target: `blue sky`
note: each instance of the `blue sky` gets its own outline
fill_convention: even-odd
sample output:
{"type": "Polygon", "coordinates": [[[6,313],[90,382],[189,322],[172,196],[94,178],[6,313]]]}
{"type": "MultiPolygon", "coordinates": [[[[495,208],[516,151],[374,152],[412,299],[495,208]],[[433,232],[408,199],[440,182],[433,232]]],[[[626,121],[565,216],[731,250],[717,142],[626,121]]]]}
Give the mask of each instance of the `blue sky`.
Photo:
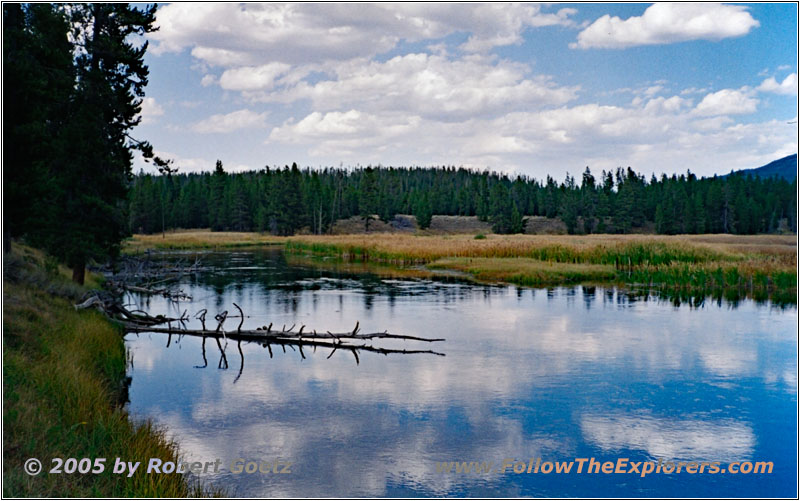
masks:
{"type": "Polygon", "coordinates": [[[687,171],[708,175],[757,166],[797,151],[797,5],[788,3],[756,4],[474,4],[283,4],[179,3],[160,6],[146,59],[152,71],[137,136],[152,141],[158,153],[173,159],[182,172],[212,170],[218,158],[230,172],[296,163],[311,167],[371,165],[453,165],[562,179],[566,173],[579,174],[587,165],[594,171],[630,166],[646,175],[687,171]]]}

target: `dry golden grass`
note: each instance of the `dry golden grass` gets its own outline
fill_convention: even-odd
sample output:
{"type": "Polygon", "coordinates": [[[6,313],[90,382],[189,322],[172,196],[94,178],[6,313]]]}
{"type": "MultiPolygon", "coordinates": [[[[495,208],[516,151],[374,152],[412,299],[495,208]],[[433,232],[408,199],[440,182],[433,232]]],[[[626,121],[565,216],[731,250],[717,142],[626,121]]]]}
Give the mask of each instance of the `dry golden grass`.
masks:
{"type": "Polygon", "coordinates": [[[214,232],[207,230],[179,230],[167,232],[164,239],[161,234],[145,235],[137,234],[125,241],[124,250],[134,252],[149,249],[174,249],[217,248],[279,244],[291,242],[371,249],[378,252],[402,255],[422,260],[430,260],[442,257],[519,257],[527,255],[534,249],[551,246],[563,246],[577,250],[640,243],[655,243],[702,248],[719,253],[735,255],[751,254],[781,256],[782,260],[796,262],[796,235],[731,235],[727,234],[693,235],[502,235],[488,234],[485,239],[475,239],[473,235],[417,235],[390,233],[381,233],[338,235],[299,235],[291,237],[283,237],[251,232],[214,232]]]}
{"type": "Polygon", "coordinates": [[[223,248],[282,244],[286,238],[252,232],[213,232],[209,230],[177,230],[168,232],[163,237],[160,233],[147,235],[137,234],[125,241],[123,248],[125,252],[135,253],[150,249],[178,249],[223,248]]]}
{"type": "Polygon", "coordinates": [[[637,244],[660,244],[688,250],[705,250],[734,258],[741,258],[748,254],[776,256],[784,263],[794,265],[796,261],[796,241],[794,236],[766,235],[747,236],[725,235],[575,235],[487,235],[485,239],[475,239],[472,235],[420,236],[396,234],[372,234],[368,235],[306,235],[290,237],[286,241],[302,244],[334,247],[357,250],[365,249],[389,257],[393,255],[423,261],[430,261],[444,257],[526,257],[538,249],[560,247],[583,253],[595,250],[620,248],[637,244]]]}
{"type": "Polygon", "coordinates": [[[186,231],[168,233],[166,237],[137,235],[128,243],[127,250],[195,248],[220,248],[253,245],[282,244],[293,254],[334,257],[346,262],[360,262],[384,265],[426,264],[430,268],[467,273],[478,280],[511,282],[528,285],[611,280],[615,272],[616,280],[634,283],[686,286],[741,287],[745,285],[790,290],[796,287],[797,248],[795,235],[759,235],[747,236],[727,235],[488,235],[481,239],[471,235],[434,235],[387,233],[340,235],[298,235],[290,237],[276,237],[251,233],[186,231]],[[464,259],[482,259],[476,264],[467,265],[464,259]]]}
{"type": "Polygon", "coordinates": [[[581,264],[546,262],[528,258],[444,258],[433,262],[428,266],[434,269],[448,269],[467,273],[476,279],[483,282],[505,282],[533,286],[552,285],[569,283],[604,282],[616,279],[616,271],[613,265],[591,264],[581,264]]]}
{"type": "Polygon", "coordinates": [[[612,281],[653,286],[700,288],[738,288],[791,291],[796,289],[796,244],[793,236],[682,235],[678,236],[644,235],[598,235],[578,236],[556,235],[490,235],[483,239],[462,235],[425,237],[393,234],[377,234],[369,236],[356,235],[340,236],[300,236],[288,238],[286,246],[290,251],[340,257],[345,260],[398,264],[423,263],[432,268],[458,270],[482,281],[502,281],[526,285],[544,285],[562,283],[612,281]]]}

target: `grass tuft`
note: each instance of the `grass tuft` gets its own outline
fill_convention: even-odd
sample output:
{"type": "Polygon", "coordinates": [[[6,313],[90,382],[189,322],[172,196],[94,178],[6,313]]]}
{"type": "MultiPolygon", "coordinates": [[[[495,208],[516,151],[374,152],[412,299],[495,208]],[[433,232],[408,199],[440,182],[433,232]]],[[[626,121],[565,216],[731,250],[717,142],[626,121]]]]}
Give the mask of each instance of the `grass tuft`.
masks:
{"type": "Polygon", "coordinates": [[[35,250],[15,245],[4,257],[3,308],[3,497],[195,497],[221,493],[208,490],[180,475],[146,475],[140,471],[130,478],[110,472],[115,457],[130,461],[145,461],[154,457],[173,461],[178,458],[178,446],[166,437],[165,432],[148,422],[134,423],[118,404],[124,392],[127,357],[121,333],[99,313],[92,311],[75,311],[71,302],[86,291],[71,284],[62,276],[57,266],[45,266],[44,256],[35,250]],[[49,475],[43,472],[34,478],[25,474],[22,466],[27,458],[39,458],[47,471],[53,458],[106,458],[106,471],[101,474],[49,475]]]}

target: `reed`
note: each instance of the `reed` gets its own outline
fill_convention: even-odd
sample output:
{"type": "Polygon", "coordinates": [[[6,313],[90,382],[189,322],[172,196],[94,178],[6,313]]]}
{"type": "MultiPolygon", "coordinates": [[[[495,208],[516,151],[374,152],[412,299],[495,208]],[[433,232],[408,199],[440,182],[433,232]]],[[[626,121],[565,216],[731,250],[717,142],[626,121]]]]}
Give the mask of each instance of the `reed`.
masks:
{"type": "Polygon", "coordinates": [[[221,248],[245,245],[283,244],[290,254],[329,257],[349,263],[369,263],[400,267],[423,265],[439,271],[448,269],[466,274],[478,280],[511,282],[526,285],[569,283],[597,280],[662,287],[745,287],[749,290],[782,291],[789,294],[796,289],[797,246],[795,236],[789,235],[587,235],[479,235],[417,235],[390,233],[339,235],[300,235],[289,237],[275,237],[251,233],[183,231],[167,233],[165,239],[158,235],[136,235],[128,244],[128,249],[163,248],[221,248]],[[464,259],[483,259],[478,267],[466,265],[464,259]]]}
{"type": "Polygon", "coordinates": [[[137,253],[148,249],[163,250],[194,249],[209,249],[232,248],[259,246],[274,244],[282,244],[285,239],[281,237],[251,232],[215,232],[204,230],[178,230],[168,232],[164,234],[136,235],[126,240],[123,244],[123,250],[127,253],[137,253]]]}
{"type": "Polygon", "coordinates": [[[302,236],[288,238],[285,246],[290,252],[332,256],[349,261],[388,263],[397,265],[426,264],[429,268],[459,270],[483,281],[503,281],[525,285],[539,285],[601,281],[664,287],[715,288],[736,288],[791,291],[796,289],[796,249],[793,237],[712,235],[690,236],[593,235],[589,236],[489,236],[483,241],[465,236],[439,237],[422,237],[399,235],[374,235],[369,238],[351,235],[324,237],[302,236]]]}

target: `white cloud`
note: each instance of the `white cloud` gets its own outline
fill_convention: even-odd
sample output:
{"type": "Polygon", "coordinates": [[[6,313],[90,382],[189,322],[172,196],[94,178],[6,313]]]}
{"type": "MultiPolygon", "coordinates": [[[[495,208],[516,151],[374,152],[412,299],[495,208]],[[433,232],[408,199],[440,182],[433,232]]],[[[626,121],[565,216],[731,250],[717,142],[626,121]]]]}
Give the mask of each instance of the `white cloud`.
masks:
{"type": "Polygon", "coordinates": [[[665,88],[661,85],[655,85],[645,89],[644,94],[647,97],[651,97],[661,92],[665,88]]]}
{"type": "Polygon", "coordinates": [[[693,100],[677,96],[647,99],[638,105],[616,106],[589,104],[534,111],[509,112],[499,116],[453,121],[399,111],[367,111],[351,108],[347,111],[312,112],[299,121],[289,120],[271,130],[268,141],[270,145],[291,144],[306,151],[311,157],[334,163],[380,163],[387,165],[451,164],[523,172],[533,163],[546,167],[549,174],[559,176],[568,170],[574,172],[588,165],[595,171],[626,165],[648,172],[673,172],[687,168],[700,175],[711,175],[719,163],[734,168],[745,168],[779,158],[775,154],[797,146],[795,129],[778,120],[742,125],[725,115],[701,115],[695,110],[693,100]],[[711,165],[707,160],[712,157],[716,160],[711,165]]]}
{"type": "Polygon", "coordinates": [[[695,40],[717,40],[744,35],[759,24],[743,6],[705,3],[657,3],[647,8],[642,16],[634,16],[622,21],[620,17],[604,15],[578,34],[578,41],[569,47],[575,48],[603,48],[618,49],[642,45],[664,44],[695,40]]]}
{"type": "Polygon", "coordinates": [[[242,109],[226,114],[215,114],[193,125],[192,128],[195,132],[204,133],[226,133],[248,128],[257,128],[265,126],[267,113],[256,113],[247,109],[242,109]]]}
{"type": "MultiPolygon", "coordinates": [[[[162,6],[157,13],[161,31],[152,34],[154,52],[191,51],[202,86],[219,86],[222,102],[239,103],[190,126],[190,132],[217,133],[267,126],[265,106],[279,117],[266,135],[270,154],[330,164],[450,164],[534,173],[576,171],[589,164],[593,170],[621,166],[672,172],[687,165],[700,174],[711,155],[722,159],[714,164],[745,168],[765,163],[773,153],[796,147],[795,131],[781,120],[741,126],[732,117],[758,110],[758,92],[796,92],[796,74],[780,82],[760,76],[752,86],[711,92],[707,87],[672,92],[679,80],[641,82],[624,89],[602,91],[599,96],[630,94],[630,104],[619,104],[628,98],[615,99],[613,106],[587,95],[580,87],[561,83],[552,76],[535,74],[535,62],[516,62],[487,52],[496,47],[519,43],[527,30],[541,26],[573,26],[574,10],[532,5],[460,4],[178,4],[162,6]],[[396,48],[398,53],[374,58],[396,48]]],[[[655,4],[638,17],[622,20],[605,16],[582,32],[575,46],[627,46],[699,39],[716,40],[749,32],[757,23],[743,6],[655,4]],[[594,36],[603,18],[607,24],[606,38],[594,36]]]]}
{"type": "Polygon", "coordinates": [[[324,3],[312,4],[270,4],[176,3],[161,7],[157,13],[157,24],[161,29],[149,35],[156,43],[151,50],[155,53],[174,52],[191,46],[193,56],[211,65],[224,67],[257,66],[271,62],[302,64],[373,56],[391,50],[402,40],[410,41],[435,40],[457,32],[470,33],[469,38],[462,48],[469,51],[483,51],[498,46],[519,43],[526,28],[553,25],[570,25],[575,9],[562,9],[554,13],[542,12],[542,6],[526,4],[419,4],[415,3],[353,4],[324,3]]]}
{"type": "Polygon", "coordinates": [[[697,94],[701,94],[706,93],[710,90],[706,87],[700,88],[694,87],[690,87],[681,91],[681,95],[697,94]]]}
{"type": "Polygon", "coordinates": [[[745,114],[755,112],[759,101],[744,90],[724,89],[705,96],[695,109],[695,114],[703,116],[727,115],[736,114],[745,114]]]}
{"type": "MultiPolygon", "coordinates": [[[[520,109],[539,109],[543,107],[561,105],[576,98],[578,87],[559,87],[547,76],[530,76],[527,65],[478,56],[474,56],[454,61],[442,56],[422,54],[409,54],[395,57],[385,62],[364,62],[360,60],[338,65],[334,70],[335,78],[323,80],[313,84],[302,81],[279,92],[251,93],[249,97],[263,101],[291,102],[302,99],[310,100],[314,109],[320,111],[345,110],[356,107],[369,112],[403,111],[413,114],[450,120],[493,115],[520,109]]],[[[241,74],[242,81],[250,78],[241,74]]]]}
{"type": "Polygon", "coordinates": [[[216,76],[212,74],[205,74],[201,80],[201,84],[203,87],[207,87],[215,84],[219,81],[218,80],[216,76]]]}
{"type": "Polygon", "coordinates": [[[146,97],[142,99],[140,115],[142,119],[142,124],[149,124],[155,122],[157,116],[163,116],[165,112],[162,106],[156,102],[155,98],[151,97],[146,97]]]}
{"type": "Polygon", "coordinates": [[[220,85],[223,89],[245,91],[271,89],[275,84],[276,79],[284,74],[290,69],[290,65],[282,63],[270,63],[263,65],[254,67],[248,66],[230,69],[226,70],[221,76],[219,81],[220,85]]]}
{"type": "Polygon", "coordinates": [[[763,81],[757,90],[764,92],[768,92],[785,95],[796,95],[798,91],[798,77],[797,73],[792,73],[785,78],[781,83],[778,83],[774,77],[771,77],[763,81]]]}

